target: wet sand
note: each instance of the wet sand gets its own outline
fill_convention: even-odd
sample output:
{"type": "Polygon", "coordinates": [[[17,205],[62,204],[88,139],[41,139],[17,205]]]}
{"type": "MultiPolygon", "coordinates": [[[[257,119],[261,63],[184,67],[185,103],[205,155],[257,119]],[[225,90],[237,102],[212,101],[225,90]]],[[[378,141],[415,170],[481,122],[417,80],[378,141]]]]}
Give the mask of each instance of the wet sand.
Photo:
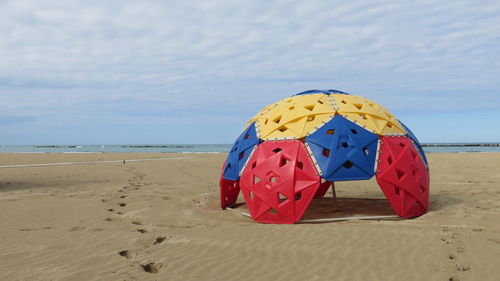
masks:
{"type": "MultiPolygon", "coordinates": [[[[218,205],[218,183],[220,167],[226,156],[222,154],[0,154],[0,166],[81,161],[118,161],[102,163],[35,167],[0,168],[0,280],[284,280],[500,280],[500,153],[428,154],[431,170],[431,200],[429,213],[413,220],[358,220],[316,224],[272,225],[259,224],[241,215],[242,206],[234,210],[219,210],[218,205]],[[122,163],[127,159],[193,157],[185,159],[167,159],[122,163]]],[[[337,182],[336,189],[345,215],[354,215],[358,210],[370,214],[391,214],[375,181],[337,182]]],[[[320,204],[306,215],[310,218],[325,216],[320,204]]]]}

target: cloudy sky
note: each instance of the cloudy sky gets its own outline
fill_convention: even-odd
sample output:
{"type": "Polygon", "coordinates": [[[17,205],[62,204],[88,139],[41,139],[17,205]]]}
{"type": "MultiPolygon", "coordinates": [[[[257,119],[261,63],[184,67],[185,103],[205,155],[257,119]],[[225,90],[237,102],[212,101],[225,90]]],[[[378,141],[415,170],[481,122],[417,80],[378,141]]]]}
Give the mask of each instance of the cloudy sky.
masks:
{"type": "Polygon", "coordinates": [[[500,141],[500,37],[500,1],[358,1],[30,1],[0,1],[0,144],[231,143],[239,134],[245,122],[264,106],[294,93],[310,89],[337,89],[370,98],[385,106],[410,127],[422,142],[500,141]]]}

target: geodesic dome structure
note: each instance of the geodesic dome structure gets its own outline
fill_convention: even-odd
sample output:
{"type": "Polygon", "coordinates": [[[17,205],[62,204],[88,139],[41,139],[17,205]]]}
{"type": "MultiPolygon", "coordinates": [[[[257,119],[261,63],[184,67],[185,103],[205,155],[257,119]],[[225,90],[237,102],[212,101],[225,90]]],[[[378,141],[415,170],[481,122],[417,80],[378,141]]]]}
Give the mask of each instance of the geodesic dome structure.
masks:
{"type": "Polygon", "coordinates": [[[385,108],[374,102],[362,97],[335,90],[311,90],[294,95],[267,106],[252,118],[234,144],[222,169],[220,184],[220,197],[221,207],[225,208],[235,203],[241,190],[253,220],[262,223],[294,223],[300,220],[313,197],[324,196],[332,181],[367,180],[375,176],[378,184],[397,215],[404,218],[412,218],[426,213],[428,209],[429,187],[429,174],[427,162],[423,149],[414,134],[385,108]]]}

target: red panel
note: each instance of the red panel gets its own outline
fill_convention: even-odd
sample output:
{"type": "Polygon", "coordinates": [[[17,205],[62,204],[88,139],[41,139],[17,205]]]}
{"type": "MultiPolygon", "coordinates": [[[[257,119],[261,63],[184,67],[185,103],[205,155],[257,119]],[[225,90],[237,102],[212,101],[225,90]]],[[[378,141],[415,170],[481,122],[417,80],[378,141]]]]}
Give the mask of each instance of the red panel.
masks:
{"type": "Polygon", "coordinates": [[[429,192],[429,172],[410,139],[404,136],[398,137],[394,137],[386,136],[381,139],[381,143],[379,157],[378,171],[376,175],[377,181],[394,210],[400,217],[407,218],[411,218],[419,216],[427,212],[428,208],[429,192]]]}
{"type": "Polygon", "coordinates": [[[240,190],[239,181],[234,181],[226,179],[224,179],[223,169],[225,165],[225,161],[222,167],[220,179],[220,200],[221,208],[223,209],[236,203],[240,190]]]}
{"type": "Polygon", "coordinates": [[[299,220],[317,191],[320,184],[320,178],[302,142],[295,140],[286,140],[282,141],[269,141],[260,143],[249,161],[240,178],[241,190],[251,215],[258,223],[294,223],[299,220]]]}
{"type": "Polygon", "coordinates": [[[321,183],[315,195],[315,197],[323,197],[329,189],[331,185],[331,183],[330,181],[326,181],[322,183],[321,183]]]}

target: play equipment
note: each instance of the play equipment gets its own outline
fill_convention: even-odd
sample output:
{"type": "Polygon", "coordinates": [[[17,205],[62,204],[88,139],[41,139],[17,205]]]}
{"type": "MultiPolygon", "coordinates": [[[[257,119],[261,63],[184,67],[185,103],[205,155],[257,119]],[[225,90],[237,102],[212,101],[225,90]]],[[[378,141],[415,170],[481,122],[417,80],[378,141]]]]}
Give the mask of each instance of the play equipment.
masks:
{"type": "Polygon", "coordinates": [[[256,221],[262,223],[294,223],[299,221],[313,198],[324,196],[332,183],[336,181],[359,180],[367,180],[375,176],[380,187],[397,215],[403,218],[412,218],[426,213],[428,209],[429,187],[429,173],[427,160],[420,144],[414,134],[385,108],[370,100],[335,90],[312,90],[299,93],[267,106],[250,120],[241,134],[235,142],[222,169],[220,183],[220,197],[221,207],[225,208],[235,203],[241,190],[251,216],[256,221]]]}

